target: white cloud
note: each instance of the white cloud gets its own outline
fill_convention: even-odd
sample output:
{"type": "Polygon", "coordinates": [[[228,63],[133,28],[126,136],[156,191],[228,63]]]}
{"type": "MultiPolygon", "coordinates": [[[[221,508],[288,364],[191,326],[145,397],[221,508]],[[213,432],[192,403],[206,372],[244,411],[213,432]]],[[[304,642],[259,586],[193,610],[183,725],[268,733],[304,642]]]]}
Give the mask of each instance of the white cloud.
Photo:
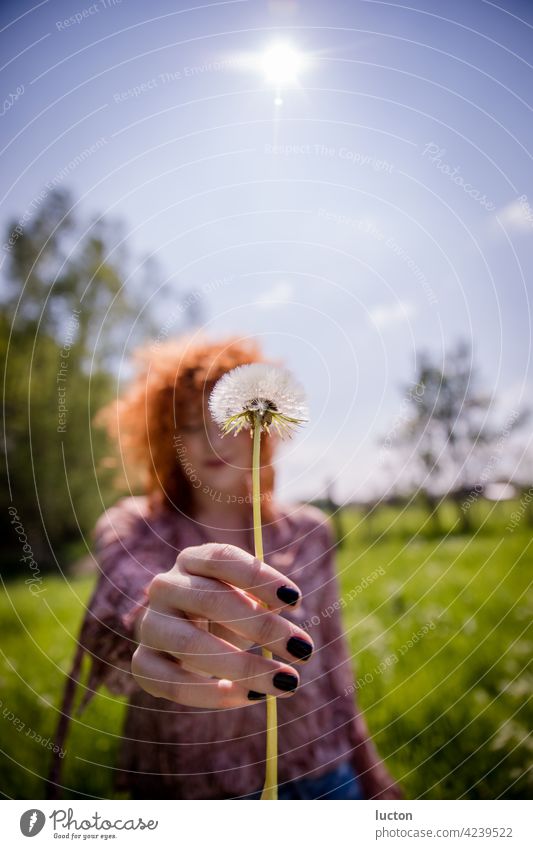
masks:
{"type": "Polygon", "coordinates": [[[271,308],[280,304],[284,304],[291,301],[293,294],[293,286],[286,282],[279,282],[272,287],[256,299],[255,303],[262,308],[271,308]]]}
{"type": "Polygon", "coordinates": [[[516,232],[527,232],[533,230],[533,210],[526,196],[522,196],[512,201],[497,212],[496,216],[506,229],[516,232]]]}
{"type": "Polygon", "coordinates": [[[504,416],[508,416],[510,411],[516,410],[520,410],[528,406],[528,401],[533,395],[533,384],[525,380],[508,383],[503,377],[498,384],[494,405],[499,414],[504,416]]]}
{"type": "Polygon", "coordinates": [[[412,304],[400,301],[394,304],[385,304],[379,305],[371,309],[369,315],[370,320],[374,325],[380,329],[406,320],[415,315],[416,311],[412,304]]]}

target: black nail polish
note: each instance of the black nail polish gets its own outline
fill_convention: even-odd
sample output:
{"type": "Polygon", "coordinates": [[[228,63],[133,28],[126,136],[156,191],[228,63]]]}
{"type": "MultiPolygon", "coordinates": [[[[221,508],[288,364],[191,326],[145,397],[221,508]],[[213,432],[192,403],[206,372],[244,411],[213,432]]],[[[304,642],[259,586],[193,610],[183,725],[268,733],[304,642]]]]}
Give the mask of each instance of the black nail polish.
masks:
{"type": "Polygon", "coordinates": [[[281,586],[277,591],[277,596],[280,600],[289,605],[294,606],[299,600],[300,596],[299,592],[291,587],[287,586],[281,586]]]}
{"type": "Polygon", "coordinates": [[[291,674],[283,672],[279,672],[274,675],[273,680],[274,685],[279,689],[285,692],[294,691],[298,685],[298,678],[291,674]]]}
{"type": "Polygon", "coordinates": [[[249,700],[260,700],[266,698],[266,694],[251,690],[250,689],[247,696],[249,700]]]}
{"type": "Polygon", "coordinates": [[[288,640],[287,649],[290,654],[299,659],[305,660],[309,658],[313,650],[312,644],[298,637],[292,637],[288,640]]]}

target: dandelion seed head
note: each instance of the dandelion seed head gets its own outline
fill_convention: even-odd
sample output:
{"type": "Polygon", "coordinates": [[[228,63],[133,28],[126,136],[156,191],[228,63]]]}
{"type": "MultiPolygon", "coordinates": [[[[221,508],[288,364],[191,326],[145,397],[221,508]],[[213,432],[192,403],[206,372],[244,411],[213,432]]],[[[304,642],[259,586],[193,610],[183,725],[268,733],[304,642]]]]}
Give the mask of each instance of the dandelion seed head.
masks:
{"type": "Polygon", "coordinates": [[[305,392],[302,386],[287,369],[264,363],[253,363],[239,366],[223,375],[216,384],[209,398],[209,408],[214,420],[222,427],[223,434],[233,432],[235,436],[244,428],[250,429],[250,436],[256,421],[267,434],[272,425],[282,438],[289,436],[295,427],[308,420],[308,413],[305,392]]]}

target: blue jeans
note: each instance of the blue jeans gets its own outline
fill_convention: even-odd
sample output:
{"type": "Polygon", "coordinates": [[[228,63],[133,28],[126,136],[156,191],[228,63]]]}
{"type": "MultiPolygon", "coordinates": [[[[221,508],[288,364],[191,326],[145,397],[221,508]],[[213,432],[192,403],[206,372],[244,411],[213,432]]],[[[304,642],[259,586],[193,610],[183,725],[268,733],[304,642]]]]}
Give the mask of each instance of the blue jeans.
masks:
{"type": "MultiPolygon", "coordinates": [[[[308,800],[323,799],[346,800],[356,800],[365,798],[360,780],[351,766],[348,762],[344,762],[318,778],[302,778],[282,784],[278,789],[278,800],[284,800],[303,799],[308,800]]],[[[251,799],[260,799],[261,791],[240,798],[251,799]]]]}

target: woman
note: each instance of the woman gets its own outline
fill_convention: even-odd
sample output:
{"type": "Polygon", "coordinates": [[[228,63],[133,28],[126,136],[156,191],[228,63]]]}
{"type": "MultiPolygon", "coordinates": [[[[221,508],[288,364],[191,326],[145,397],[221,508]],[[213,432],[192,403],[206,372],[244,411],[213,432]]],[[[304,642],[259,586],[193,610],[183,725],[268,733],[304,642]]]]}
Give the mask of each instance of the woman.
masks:
{"type": "MultiPolygon", "coordinates": [[[[377,754],[360,712],[355,707],[351,660],[340,620],[332,528],[325,514],[311,505],[284,505],[275,500],[272,458],[276,435],[261,439],[261,478],[264,562],[254,559],[251,493],[251,447],[249,430],[222,438],[208,411],[207,400],[216,380],[235,366],[265,360],[257,344],[232,337],[217,343],[196,337],[156,346],[142,355],[144,366],[125,396],[101,415],[126,458],[145,473],[144,495],[125,498],[103,514],[95,527],[95,554],[101,573],[79,636],[79,648],[65,694],[58,741],[64,736],[84,650],[91,654],[92,666],[82,709],[100,685],[129,698],[115,790],[139,798],[227,799],[259,798],[265,773],[265,693],[278,696],[279,799],[401,798],[402,794],[377,754]],[[263,658],[260,646],[270,648],[276,659],[263,658]]],[[[52,795],[59,784],[57,761],[49,785],[52,795]]]]}

